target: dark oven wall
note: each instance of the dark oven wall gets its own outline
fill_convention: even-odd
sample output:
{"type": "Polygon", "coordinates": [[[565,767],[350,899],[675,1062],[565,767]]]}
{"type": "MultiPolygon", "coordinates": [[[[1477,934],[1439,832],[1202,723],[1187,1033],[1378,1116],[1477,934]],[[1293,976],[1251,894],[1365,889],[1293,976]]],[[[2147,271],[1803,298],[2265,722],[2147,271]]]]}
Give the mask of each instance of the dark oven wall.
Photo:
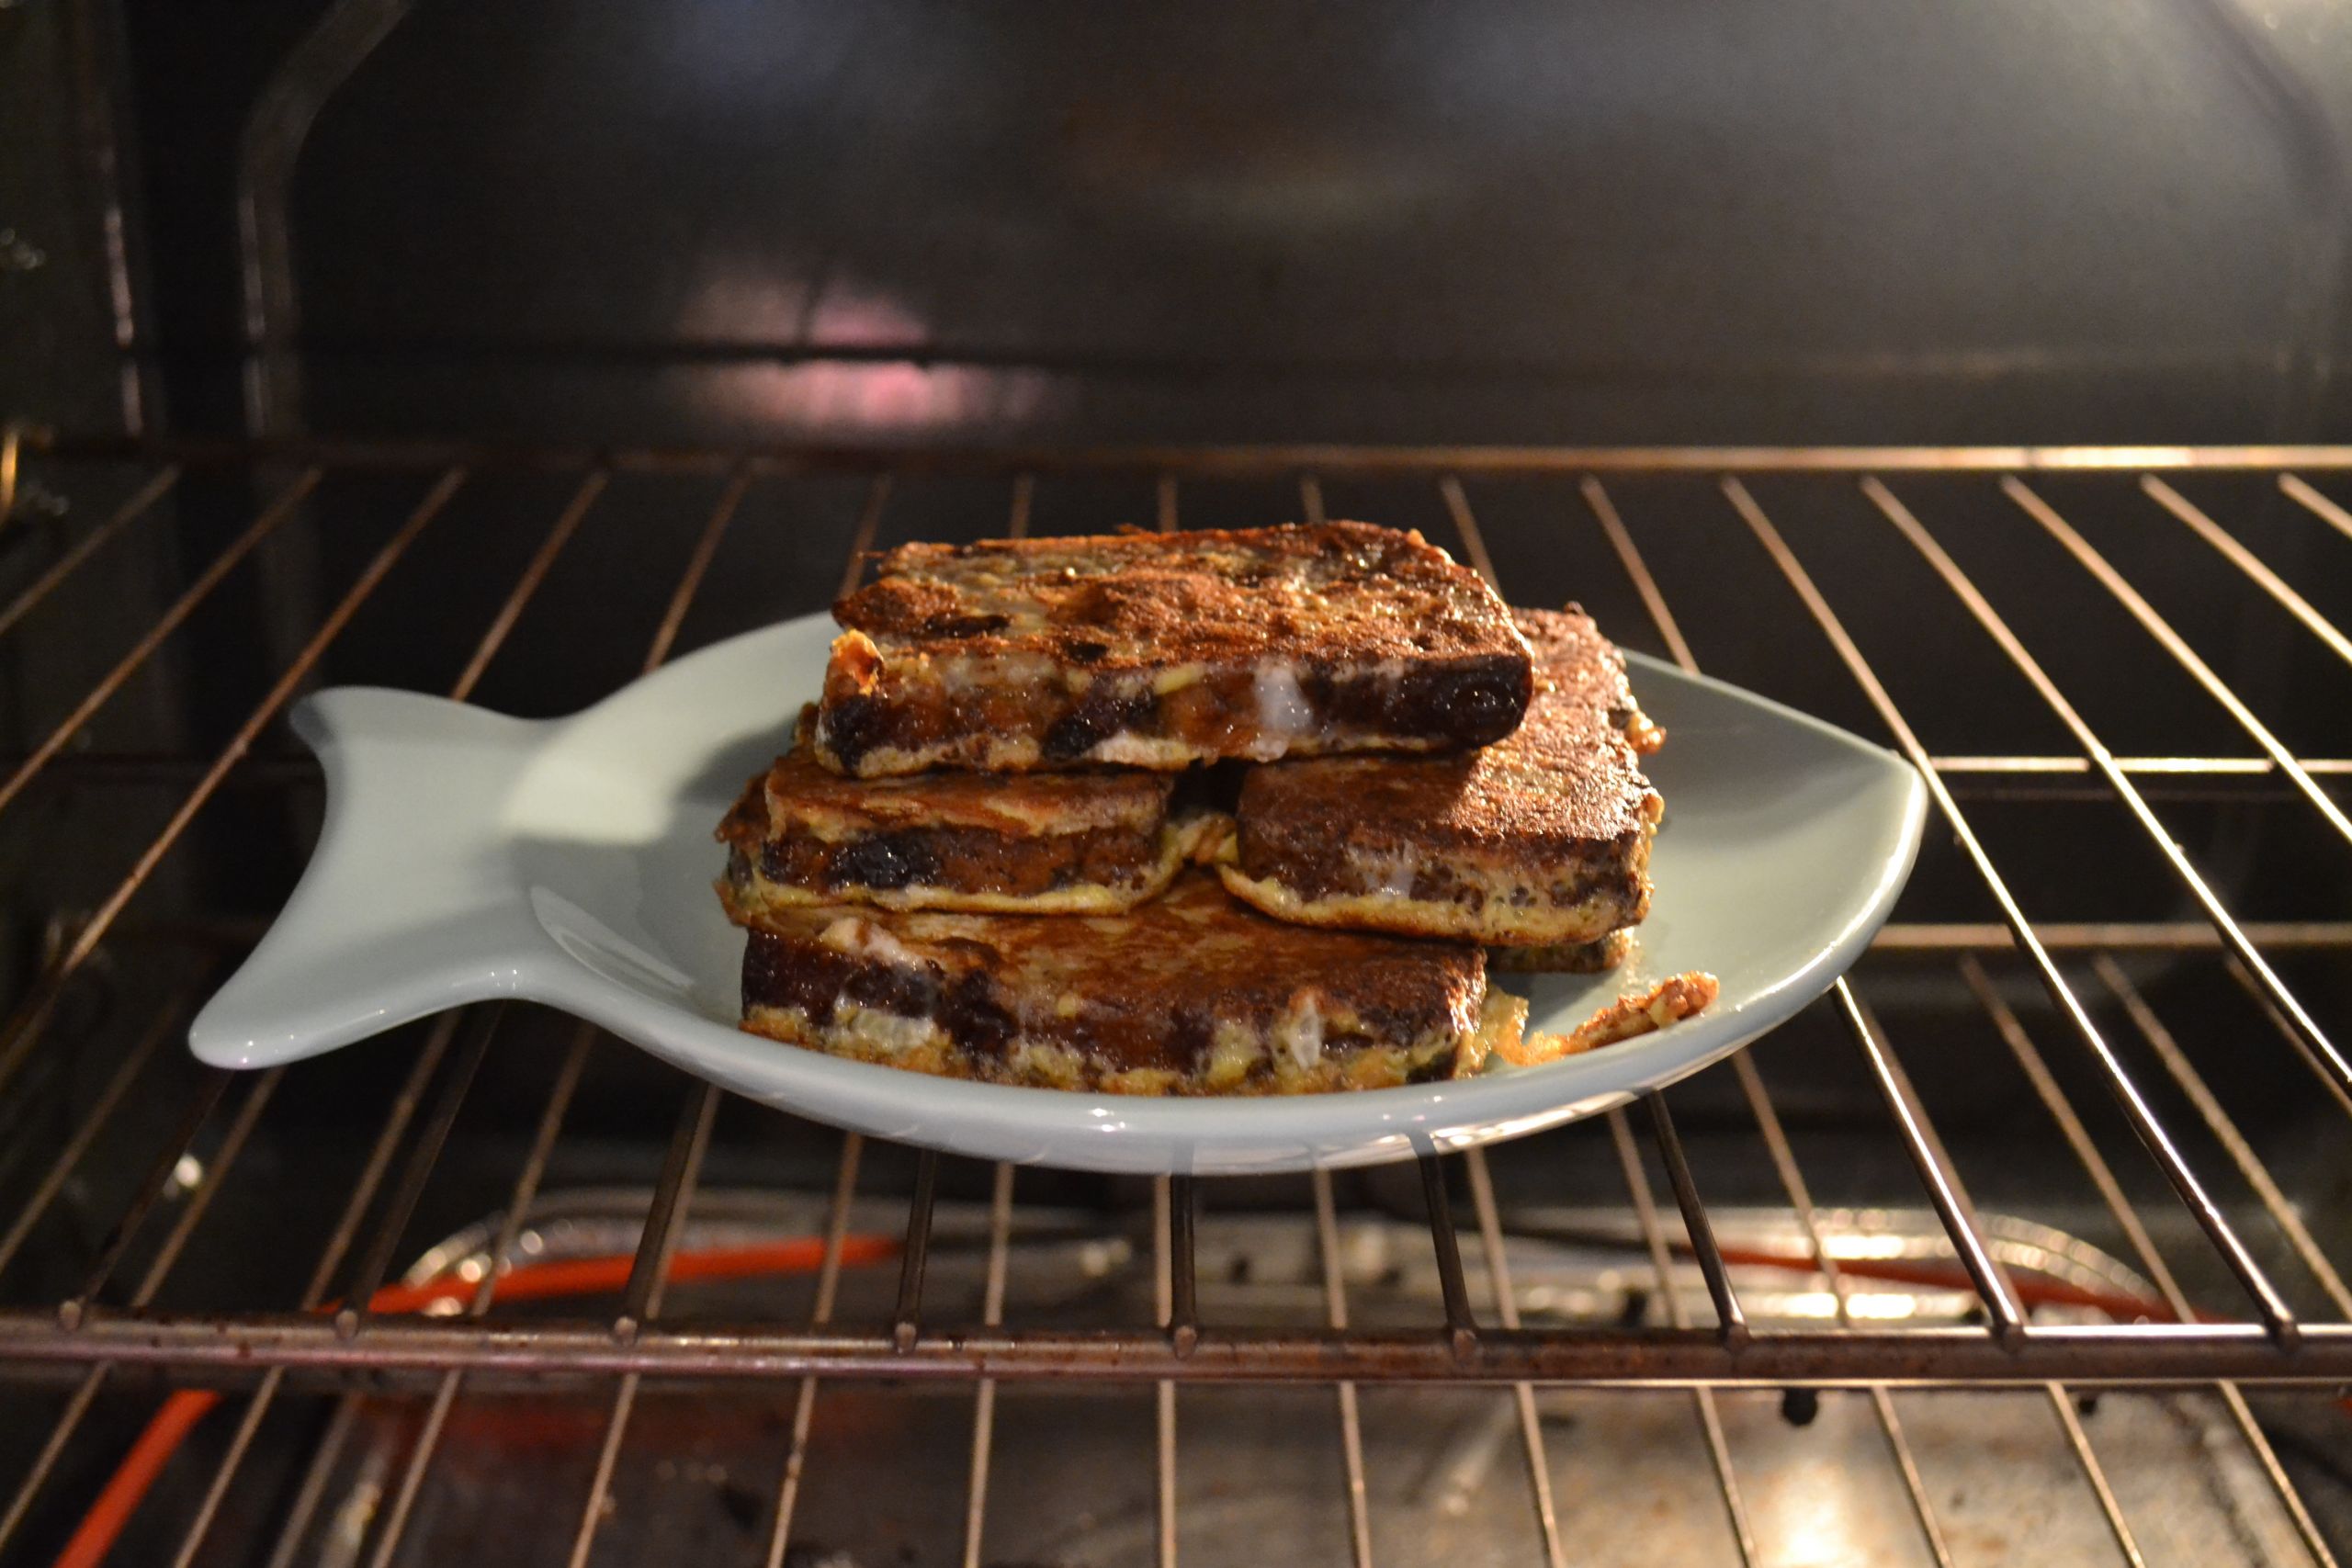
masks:
{"type": "Polygon", "coordinates": [[[242,419],[249,315],[237,244],[240,133],[262,236],[268,310],[252,324],[288,350],[268,415],[311,430],[503,433],[613,439],[2043,442],[2309,439],[2343,421],[2328,367],[2342,344],[2352,22],[2313,4],[2144,0],[2086,9],[2013,0],[1928,6],[1631,3],[1183,6],[864,5],[258,4],[234,12],[131,0],[127,33],[160,354],[178,425],[212,428],[242,419]]]}
{"type": "MultiPolygon", "coordinates": [[[[2351,422],[2332,367],[2343,343],[2352,24],[2318,5],[2144,0],[2101,7],[1605,4],[1055,6],[277,3],[235,8],[85,0],[0,12],[12,59],[63,148],[75,123],[118,123],[135,400],[117,396],[104,244],[49,245],[78,280],[41,373],[5,388],[11,414],[195,434],[684,444],[2260,442],[2342,438],[2351,422]]],[[[1846,481],[1758,486],[1940,753],[2064,752],[2070,743],[1982,633],[1846,481]]],[[[211,751],[417,497],[409,479],[341,475],[321,489],[159,657],[113,750],[211,751]]],[[[2120,752],[2235,754],[2246,744],[1989,483],[1921,479],[1903,487],[2120,752]]],[[[481,699],[517,712],[566,712],[628,679],[637,645],[718,484],[616,480],[481,699]]],[[[1617,499],[1665,573],[1706,668],[1878,737],[1883,729],[1704,475],[1626,484],[1617,499]]],[[[2342,670],[2121,479],[2050,491],[2304,754],[2344,755],[2342,670]]],[[[322,680],[444,686],[572,477],[485,473],[318,670],[322,680]]],[[[2192,919],[2176,882],[2102,790],[1972,786],[2005,864],[2036,866],[2035,834],[2076,845],[2021,894],[2056,919],[2192,919]],[[2132,868],[2093,886],[2065,870],[2083,862],[2132,868]]],[[[866,492],[841,475],[763,489],[687,643],[822,605],[866,492]]],[[[254,921],[274,910],[308,842],[318,802],[289,738],[273,728],[262,749],[286,767],[207,813],[158,901],[254,921]]],[[[2267,784],[2166,800],[2167,819],[2237,908],[2277,920],[2341,912],[2344,863],[2275,824],[2296,807],[2267,784]]],[[[1583,597],[1631,647],[1664,650],[1566,479],[1469,486],[1507,586],[1530,598],[1583,597]]],[[[130,631],[245,528],[287,472],[192,475],[167,504],[168,526],[83,590],[130,631]]],[[[1939,1105],[1996,1137],[2021,1094],[1976,1072],[1983,1023],[1947,968],[1906,997],[1950,1047],[1917,1054],[1939,1105]]],[[[2264,482],[2216,479],[2205,493],[2282,573],[2324,592],[2327,538],[2264,482]]],[[[1002,479],[902,483],[877,540],[993,533],[1007,511],[1002,479]]],[[[1040,480],[1033,514],[1041,532],[1150,521],[1159,502],[1149,474],[1040,480]]],[[[1330,487],[1330,506],[1460,541],[1437,491],[1408,480],[1330,487]]],[[[1297,514],[1290,481],[1182,486],[1184,522],[1265,522],[1297,514]]],[[[1962,863],[1933,843],[1902,919],[1987,919],[1962,863]]],[[[85,240],[109,174],[84,156],[37,194],[85,240]]],[[[96,673],[23,668],[22,732],[33,738],[96,673]]],[[[19,886],[26,931],[96,896],[63,875],[19,886]]],[[[2340,965],[2295,975],[2330,1017],[2344,1016],[2340,965]]],[[[1792,1099],[1831,1125],[1852,1109],[1851,1084],[1792,1099]]],[[[175,797],[124,790],[84,810],[160,814],[175,797]]],[[[2270,1051],[2278,1118],[2293,1120],[2292,1063],[2270,1051]]]]}

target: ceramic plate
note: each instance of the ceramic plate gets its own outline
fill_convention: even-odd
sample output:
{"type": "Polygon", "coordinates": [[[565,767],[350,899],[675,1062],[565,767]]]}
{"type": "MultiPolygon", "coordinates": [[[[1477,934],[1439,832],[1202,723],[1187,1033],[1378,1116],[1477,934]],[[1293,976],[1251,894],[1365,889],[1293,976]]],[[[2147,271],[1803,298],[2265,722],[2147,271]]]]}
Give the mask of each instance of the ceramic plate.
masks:
{"type": "Polygon", "coordinates": [[[944,1080],[822,1055],[736,1030],[741,936],[722,919],[711,886],[724,861],[711,830],[747,777],[764,767],[820,679],[833,624],[815,615],[751,633],[676,661],[571,719],[531,723],[419,694],[359,687],[324,692],[296,710],[296,728],[322,757],[329,793],[322,836],[294,897],[262,942],[191,1027],[194,1054],[213,1065],[257,1068],[316,1055],[434,1011],[489,998],[528,998],[591,1020],[659,1056],[753,1099],[865,1133],[987,1158],[1127,1172],[1246,1173],[1368,1163],[1515,1136],[1598,1112],[1723,1057],[1802,1009],[1857,957],[1894,905],[1919,842],[1925,792],[1897,757],[1799,713],[1650,660],[1631,660],[1637,696],[1671,739],[1646,766],[1668,804],[1651,863],[1657,892],[1634,964],[1615,975],[1504,979],[1530,988],[1532,1027],[1566,1031],[1639,978],[1705,968],[1723,984],[1714,1008],[1654,1035],[1532,1068],[1497,1066],[1469,1080],[1360,1092],[1251,1100],[1136,1099],[944,1080]]]}

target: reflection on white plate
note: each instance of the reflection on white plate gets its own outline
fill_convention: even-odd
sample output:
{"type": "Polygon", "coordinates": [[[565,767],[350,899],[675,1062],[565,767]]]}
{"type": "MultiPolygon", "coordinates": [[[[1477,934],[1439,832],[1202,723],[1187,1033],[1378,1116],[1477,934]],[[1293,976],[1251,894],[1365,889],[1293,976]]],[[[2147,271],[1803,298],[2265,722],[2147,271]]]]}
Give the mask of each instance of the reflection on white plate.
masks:
{"type": "Polygon", "coordinates": [[[1887,751],[1764,700],[1636,656],[1632,678],[1644,706],[1671,736],[1648,768],[1668,804],[1652,862],[1657,894],[1631,973],[1531,979],[1532,1026],[1568,1030],[1636,977],[1704,968],[1720,977],[1722,996],[1709,1011],[1650,1036],[1533,1068],[1498,1066],[1474,1079],[1374,1091],[1260,1100],[1149,1100],[948,1081],[823,1056],[734,1029],[741,937],[722,919],[710,886],[723,858],[710,832],[745,779],[766,764],[820,677],[832,624],[815,615],[751,633],[677,661],[569,720],[526,723],[411,693],[331,690],[298,709],[296,726],[322,758],[329,791],[325,824],[310,868],[273,930],[191,1027],[194,1053],[213,1065],[259,1067],[315,1055],[435,1010],[495,996],[534,998],[594,1021],[656,1055],[744,1095],[845,1127],[980,1157],[1132,1172],[1241,1173],[1369,1163],[1509,1138],[1598,1112],[1720,1058],[1793,1014],[1852,963],[1893,907],[1918,845],[1925,795],[1912,769],[1887,751]]]}

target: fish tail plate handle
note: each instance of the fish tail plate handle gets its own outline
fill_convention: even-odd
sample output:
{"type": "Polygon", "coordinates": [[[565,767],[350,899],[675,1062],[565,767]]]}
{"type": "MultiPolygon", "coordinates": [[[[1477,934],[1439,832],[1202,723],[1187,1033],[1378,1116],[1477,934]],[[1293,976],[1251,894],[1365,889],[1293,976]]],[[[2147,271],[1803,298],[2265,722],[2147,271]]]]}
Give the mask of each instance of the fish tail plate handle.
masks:
{"type": "Polygon", "coordinates": [[[194,1055],[211,1066],[256,1069],[304,1058],[451,1006],[526,991],[551,954],[546,932],[532,913],[503,825],[507,802],[548,726],[410,692],[343,687],[320,694],[295,709],[293,727],[322,760],[327,792],[323,828],[311,859],[288,904],[258,946],[194,1021],[188,1039],[194,1055]]]}

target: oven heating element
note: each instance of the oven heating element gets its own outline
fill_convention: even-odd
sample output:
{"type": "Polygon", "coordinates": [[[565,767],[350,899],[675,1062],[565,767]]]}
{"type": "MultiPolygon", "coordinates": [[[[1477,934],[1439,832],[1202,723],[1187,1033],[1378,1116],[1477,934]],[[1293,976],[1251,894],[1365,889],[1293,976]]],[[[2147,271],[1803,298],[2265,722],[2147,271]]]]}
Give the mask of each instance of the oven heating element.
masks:
{"type": "MultiPolygon", "coordinates": [[[[987,1208],[985,1286],[976,1319],[945,1319],[926,1309],[940,1156],[916,1158],[896,1267],[895,1305],[879,1323],[835,1320],[843,1268],[880,1256],[851,1227],[865,1141],[845,1137],[820,1235],[801,1243],[815,1271],[813,1308],[794,1321],[670,1320],[664,1296],[685,1280],[734,1266],[684,1246],[724,1094],[679,1077],[680,1111],[628,1262],[600,1278],[617,1306],[601,1316],[519,1312],[504,1292],[532,1279],[517,1251],[592,1054],[624,1049],[581,1026],[571,1036],[470,1272],[423,1288],[401,1273],[401,1244],[512,1007],[481,1006],[427,1030],[300,1289],[255,1310],[182,1316],[157,1308],[175,1264],[205,1243],[208,1213],[264,1201],[229,1179],[285,1082],[346,1068],[334,1057],[248,1077],[209,1071],[164,1121],[84,1277],[61,1297],[29,1298],[18,1283],[28,1239],[107,1134],[109,1121],[149,1091],[195,999],[174,994],[0,1217],[0,1407],[22,1410],[36,1382],[69,1388],[23,1474],[0,1477],[0,1556],[66,1468],[60,1463],[109,1381],[219,1390],[233,1436],[178,1528],[187,1562],[212,1532],[271,1408],[291,1389],[337,1391],[340,1433],[362,1400],[404,1401],[423,1412],[368,1539],[369,1562],[398,1551],[454,1409],[470,1390],[558,1380],[606,1399],[570,1560],[584,1562],[602,1526],[640,1394],[675,1382],[763,1382],[789,1404],[790,1457],[770,1478],[766,1562],[785,1562],[819,1404],[830,1379],[950,1382],[974,1389],[964,1562],[982,1562],[1000,1389],[1114,1381],[1154,1389],[1158,1558],[1178,1556],[1179,1386],[1266,1382],[1330,1389],[1359,1564],[1382,1559],[1368,1505],[1361,1390],[1407,1382],[1492,1384],[1507,1392],[1549,1561],[1566,1562],[1539,1404],[1544,1385],[1672,1392],[1688,1403],[1742,1561],[1758,1560],[1718,1397],[1724,1390],[1859,1389],[1898,1473],[1927,1557],[1955,1561],[1895,1394],[1955,1388],[2027,1390],[2042,1399],[2123,1560],[2143,1559],[2077,1402],[2103,1387],[2186,1389],[2217,1400],[2241,1455],[2257,1468],[2312,1562],[2332,1564],[2328,1543],[2250,1405],[2247,1393],[2312,1399],[2352,1382],[2352,1292],[2254,1142],[2193,1061],[2206,1043],[2184,1038],[2136,987],[2124,960],[2147,949],[2227,975],[2239,990],[2235,1050],[2287,1054],[2332,1111],[2352,1117],[2352,1061],[2281,973],[2281,958],[2352,947],[2352,921],[2239,919],[2174,836],[2150,797],[2199,783],[2257,780],[2352,852],[2352,822],[2331,787],[2352,757],[2297,755],[2067,516],[2045,476],[2089,481],[2147,512],[2146,527],[2187,529],[2335,656],[2352,663],[2352,637],[2178,486],[2211,471],[2274,482],[2334,548],[2352,547],[2352,513],[2331,495],[2352,448],[1159,448],[981,451],[553,449],[382,442],[151,443],[12,429],[0,447],[0,517],[34,486],[71,495],[96,465],[140,465],[128,498],[58,552],[0,614],[1,637],[114,538],[150,524],[184,475],[225,470],[263,482],[266,500],[42,740],[0,763],[0,812],[72,752],[74,739],[256,547],[314,498],[319,486],[350,473],[405,477],[416,496],[116,880],[62,931],[0,1026],[0,1104],[49,1051],[66,1049],[56,1017],[69,980],[102,958],[125,913],[252,756],[365,604],[475,474],[559,472],[571,487],[447,694],[466,699],[526,623],[525,611],[616,475],[705,487],[684,570],[644,646],[643,668],[674,652],[738,511],[763,487],[863,476],[864,497],[839,582],[852,587],[882,532],[895,490],[921,477],[1000,479],[1007,489],[1001,533],[1027,531],[1039,481],[1075,474],[1139,478],[1156,487],[1155,522],[1177,526],[1188,488],[1231,481],[1295,485],[1301,516],[1318,521],[1335,480],[1432,487],[1457,536],[1438,541],[1496,577],[1476,503],[1481,485],[1507,479],[1557,488],[1559,526],[1598,530],[1666,649],[1685,670],[1699,670],[1620,479],[1680,475],[1716,485],[1721,526],[1753,537],[1794,600],[1758,590],[1758,616],[1819,639],[1920,772],[1961,861],[2001,919],[1987,924],[1894,924],[1814,1010],[1834,1021],[1881,1100],[1923,1196],[1941,1225],[1940,1257],[1914,1280],[1973,1297],[1973,1320],[1921,1327],[1879,1321],[1856,1306],[1871,1281],[1901,1278],[1819,1203],[1754,1055],[1713,1069],[1736,1086],[1801,1245],[1778,1259],[1723,1244],[1664,1097],[1552,1136],[1606,1136],[1662,1322],[1526,1323],[1512,1280],[1502,1194],[1485,1154],[1426,1152],[1418,1164],[1442,1311],[1418,1325],[1351,1321],[1341,1221],[1329,1176],[1299,1180],[1293,1222],[1320,1261],[1322,1326],[1223,1322],[1203,1308],[1198,1235],[1216,1184],[1162,1179],[1152,1189],[1153,1320],[1119,1327],[1004,1323],[1014,1244],[1023,1229],[1015,1170],[995,1168],[987,1208]],[[2114,1299],[2018,1265],[1976,1205],[1869,996],[1883,965],[1937,964],[1982,1008],[1982,1037],[2016,1064],[2047,1117],[2030,1132],[2080,1168],[2153,1297],[2114,1299]],[[1918,555],[2037,697],[2072,745],[2041,755],[1931,754],[1775,517],[1804,497],[1857,490],[1883,526],[1918,555]],[[2168,663],[2199,687],[2245,738],[2232,756],[2117,755],[1942,542],[1908,479],[1985,486],[2052,538],[2140,626],[2145,640],[2117,656],[2168,663]],[[2038,922],[2012,895],[2008,872],[1972,818],[1985,786],[2072,785],[2103,790],[2160,856],[2193,918],[2102,924],[2038,922]],[[2209,1249],[2228,1291],[2191,1297],[2064,1083],[2084,1064],[2096,1076],[2209,1249]],[[1755,1319],[1734,1277],[1760,1260],[1826,1293],[1817,1322],[1755,1319]],[[2003,976],[2032,978],[2057,1011],[2035,1032],[2004,995],[2003,976]],[[2197,1163],[2159,1105],[2194,1108],[2197,1163]],[[2253,1205],[2225,1204],[2217,1177],[2253,1194],[2253,1205]],[[186,1180],[200,1140],[209,1148],[200,1184],[186,1180]]],[[[328,1449],[293,1500],[306,1521],[320,1507],[328,1449]]]]}

